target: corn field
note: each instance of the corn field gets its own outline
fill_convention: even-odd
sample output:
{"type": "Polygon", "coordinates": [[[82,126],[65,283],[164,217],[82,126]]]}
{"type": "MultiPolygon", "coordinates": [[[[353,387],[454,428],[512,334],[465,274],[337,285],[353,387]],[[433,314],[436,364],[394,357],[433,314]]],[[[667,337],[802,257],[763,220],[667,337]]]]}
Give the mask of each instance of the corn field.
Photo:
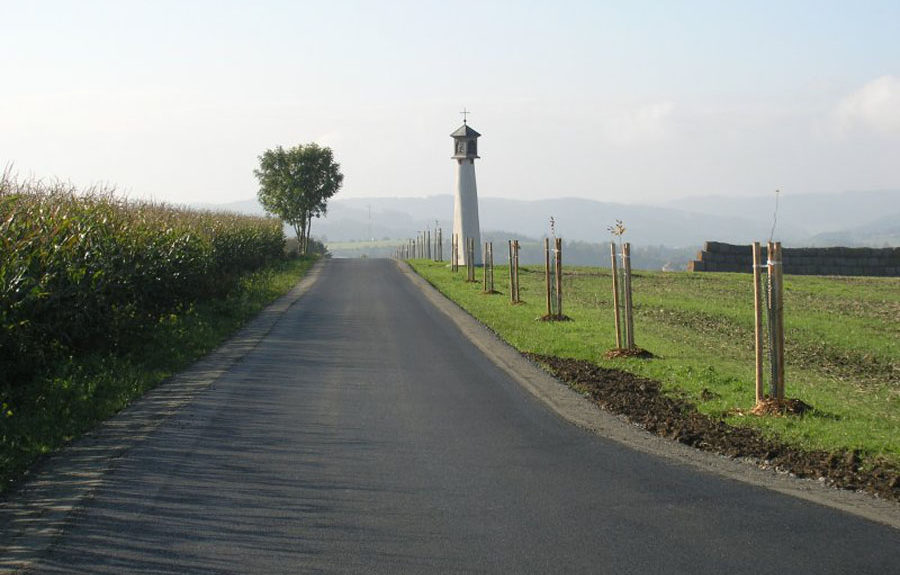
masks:
{"type": "Polygon", "coordinates": [[[255,270],[284,256],[284,238],[281,220],[192,210],[153,203],[124,201],[105,189],[80,192],[70,185],[19,181],[5,174],[0,181],[0,392],[28,381],[40,366],[51,359],[88,350],[113,349],[121,339],[200,299],[224,294],[243,272],[255,270]]]}

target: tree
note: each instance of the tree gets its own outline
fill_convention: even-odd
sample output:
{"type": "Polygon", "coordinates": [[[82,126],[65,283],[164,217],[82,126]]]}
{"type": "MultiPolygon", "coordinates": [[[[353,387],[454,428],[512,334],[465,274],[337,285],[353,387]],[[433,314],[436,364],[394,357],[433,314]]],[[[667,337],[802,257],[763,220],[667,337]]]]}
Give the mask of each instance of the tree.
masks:
{"type": "Polygon", "coordinates": [[[328,200],[340,189],[343,179],[339,164],[334,161],[332,149],[313,143],[285,149],[280,146],[268,150],[259,157],[260,167],[253,172],[260,184],[258,198],[265,210],[280,217],[293,227],[297,237],[301,254],[307,254],[312,220],[326,214],[328,200]]]}

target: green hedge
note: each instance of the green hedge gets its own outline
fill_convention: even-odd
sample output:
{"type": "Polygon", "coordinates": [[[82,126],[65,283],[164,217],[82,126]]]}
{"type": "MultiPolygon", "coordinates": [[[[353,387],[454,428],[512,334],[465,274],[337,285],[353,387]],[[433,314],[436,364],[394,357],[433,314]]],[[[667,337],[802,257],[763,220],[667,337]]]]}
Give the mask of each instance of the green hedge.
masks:
{"type": "Polygon", "coordinates": [[[80,192],[63,184],[20,183],[7,177],[0,181],[0,390],[9,392],[33,378],[43,365],[57,358],[84,350],[112,349],[147,326],[201,299],[225,295],[242,273],[258,269],[284,257],[284,237],[281,220],[224,213],[196,211],[159,204],[125,201],[108,192],[80,192]]]}

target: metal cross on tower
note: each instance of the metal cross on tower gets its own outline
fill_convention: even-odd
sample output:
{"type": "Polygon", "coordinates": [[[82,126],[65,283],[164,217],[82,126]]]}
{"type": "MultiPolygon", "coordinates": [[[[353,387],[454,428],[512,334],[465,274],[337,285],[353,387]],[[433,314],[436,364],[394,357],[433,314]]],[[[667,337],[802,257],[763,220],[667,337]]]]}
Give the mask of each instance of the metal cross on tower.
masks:
{"type": "Polygon", "coordinates": [[[464,124],[468,123],[467,122],[467,115],[471,112],[467,111],[464,107],[463,111],[459,112],[464,116],[464,124]]]}

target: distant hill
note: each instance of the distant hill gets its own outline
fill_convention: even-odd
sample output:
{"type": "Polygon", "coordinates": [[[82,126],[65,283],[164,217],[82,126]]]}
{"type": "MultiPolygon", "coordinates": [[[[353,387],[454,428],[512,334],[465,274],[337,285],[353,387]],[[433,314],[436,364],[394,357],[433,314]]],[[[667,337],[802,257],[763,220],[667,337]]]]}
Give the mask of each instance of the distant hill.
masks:
{"type": "MultiPolygon", "coordinates": [[[[713,240],[735,243],[749,243],[755,240],[764,241],[769,237],[775,205],[774,194],[769,198],[699,197],[670,202],[663,207],[613,203],[574,198],[562,198],[530,201],[485,197],[480,198],[481,227],[488,233],[503,230],[526,237],[540,238],[549,233],[549,220],[552,215],[557,223],[557,233],[568,241],[600,243],[611,240],[607,227],[622,219],[627,229],[625,238],[637,246],[666,246],[674,248],[699,248],[704,241],[713,240]]],[[[789,246],[853,245],[900,246],[900,190],[834,194],[780,195],[775,237],[789,246]]],[[[453,203],[451,194],[414,198],[335,198],[330,202],[327,217],[313,221],[313,235],[331,242],[412,238],[421,230],[435,227],[435,220],[447,235],[451,226],[453,203]]],[[[224,209],[245,213],[265,213],[255,199],[214,206],[206,205],[199,207],[224,209]]]]}
{"type": "MultiPolygon", "coordinates": [[[[900,190],[846,192],[834,194],[797,194],[779,193],[777,232],[781,230],[800,233],[802,241],[807,241],[819,234],[861,228],[879,220],[886,214],[900,212],[900,190]]],[[[771,195],[751,198],[714,196],[686,198],[665,203],[667,208],[686,209],[706,214],[740,218],[767,225],[766,236],[772,224],[775,207],[775,191],[771,195]]]]}
{"type": "MultiPolygon", "coordinates": [[[[506,230],[527,236],[541,237],[549,233],[549,220],[552,215],[556,221],[558,234],[568,240],[603,242],[611,239],[606,227],[614,224],[617,218],[623,220],[628,230],[626,238],[643,245],[698,246],[705,240],[716,238],[726,241],[742,242],[764,237],[763,226],[737,217],[710,216],[677,209],[598,202],[584,199],[564,198],[549,200],[525,201],[488,197],[480,199],[480,220],[483,231],[506,230]]],[[[414,237],[418,231],[435,227],[435,222],[446,231],[451,227],[453,199],[449,194],[424,198],[383,198],[334,200],[330,203],[328,217],[314,224],[314,234],[327,237],[329,241],[414,237]],[[371,234],[369,215],[371,207],[371,234]]]]}
{"type": "Polygon", "coordinates": [[[808,240],[809,245],[819,247],[835,246],[860,247],[900,247],[900,211],[892,214],[874,219],[864,224],[845,229],[817,234],[808,240]]]}

